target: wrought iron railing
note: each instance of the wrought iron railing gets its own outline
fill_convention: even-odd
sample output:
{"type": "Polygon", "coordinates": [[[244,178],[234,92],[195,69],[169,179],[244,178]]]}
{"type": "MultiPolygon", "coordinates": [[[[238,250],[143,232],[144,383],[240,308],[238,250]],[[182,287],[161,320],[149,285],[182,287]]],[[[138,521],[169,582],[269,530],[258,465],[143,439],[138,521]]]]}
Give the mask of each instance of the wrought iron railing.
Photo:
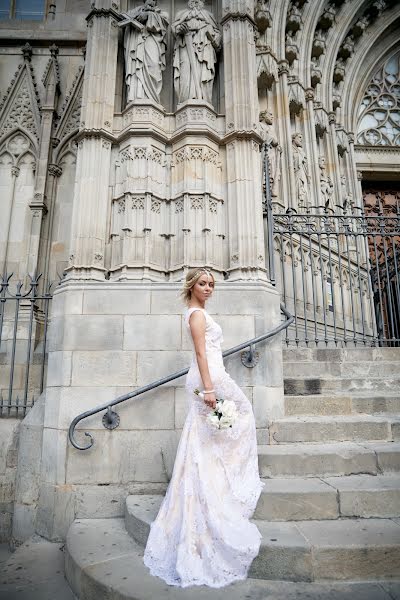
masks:
{"type": "Polygon", "coordinates": [[[5,273],[0,280],[0,417],[12,417],[23,418],[34,403],[36,399],[43,391],[47,353],[46,345],[49,309],[49,304],[52,298],[52,283],[48,284],[43,292],[39,293],[40,275],[27,276],[27,282],[19,281],[12,287],[16,290],[11,291],[11,279],[13,275],[5,273]]]}
{"type": "MultiPolygon", "coordinates": [[[[80,445],[75,439],[75,429],[78,423],[84,419],[100,412],[106,411],[102,418],[104,428],[113,429],[119,426],[120,418],[116,412],[112,410],[112,407],[160,386],[166,383],[179,378],[188,373],[190,367],[188,367],[128,393],[83,413],[74,418],[69,427],[69,440],[74,447],[79,450],[86,450],[92,447],[94,442],[92,435],[88,431],[83,434],[90,439],[86,445],[80,445]]],[[[245,349],[245,347],[250,349],[242,354],[242,362],[246,367],[251,368],[257,364],[256,354],[254,348],[255,344],[259,343],[276,335],[287,327],[292,323],[294,318],[289,312],[283,304],[281,304],[281,310],[286,317],[285,321],[281,322],[277,327],[266,333],[238,345],[227,350],[222,353],[224,358],[245,349]]]]}
{"type": "Polygon", "coordinates": [[[300,214],[290,208],[284,213],[274,213],[270,191],[267,148],[264,153],[265,198],[264,215],[267,219],[268,251],[268,265],[270,280],[280,291],[282,302],[294,314],[294,322],[291,328],[286,329],[286,345],[324,346],[396,346],[400,344],[400,214],[399,205],[392,207],[392,212],[376,210],[374,214],[365,212],[363,208],[347,207],[337,208],[335,214],[327,207],[321,210],[315,209],[300,214]]]}

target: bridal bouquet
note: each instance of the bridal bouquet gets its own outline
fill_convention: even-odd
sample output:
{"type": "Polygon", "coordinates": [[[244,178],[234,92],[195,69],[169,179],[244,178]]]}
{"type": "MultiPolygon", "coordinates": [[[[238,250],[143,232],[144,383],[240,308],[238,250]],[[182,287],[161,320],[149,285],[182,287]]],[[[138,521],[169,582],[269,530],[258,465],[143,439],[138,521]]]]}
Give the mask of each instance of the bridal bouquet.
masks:
{"type": "MultiPolygon", "coordinates": [[[[235,403],[233,401],[221,399],[217,399],[215,409],[207,415],[207,420],[211,426],[218,429],[222,429],[232,427],[233,422],[237,419],[237,411],[235,403]]],[[[204,394],[195,388],[194,393],[204,399],[204,394]]]]}

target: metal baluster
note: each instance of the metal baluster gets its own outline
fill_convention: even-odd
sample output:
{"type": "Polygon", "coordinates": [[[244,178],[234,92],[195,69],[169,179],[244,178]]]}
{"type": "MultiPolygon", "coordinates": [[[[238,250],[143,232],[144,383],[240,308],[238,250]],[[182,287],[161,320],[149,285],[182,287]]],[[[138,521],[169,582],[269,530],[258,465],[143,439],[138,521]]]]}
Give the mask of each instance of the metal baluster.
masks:
{"type": "Polygon", "coordinates": [[[338,261],[339,281],[341,300],[342,311],[343,319],[343,333],[344,331],[343,339],[344,345],[347,346],[347,338],[346,315],[346,309],[344,299],[344,295],[342,275],[342,260],[341,256],[342,252],[340,240],[338,235],[338,261]]]}
{"type": "Polygon", "coordinates": [[[360,303],[361,312],[362,328],[362,340],[365,346],[366,345],[366,341],[365,314],[364,309],[363,292],[362,287],[361,268],[359,258],[358,235],[360,234],[355,234],[354,238],[355,238],[356,249],[357,267],[359,287],[360,303]]]}
{"type": "Polygon", "coordinates": [[[385,226],[385,222],[384,218],[380,218],[380,223],[382,235],[383,248],[387,282],[386,289],[387,287],[387,294],[389,309],[389,319],[390,323],[388,323],[389,330],[388,331],[388,342],[394,340],[394,328],[393,330],[394,322],[393,304],[390,271],[388,263],[386,241],[385,226]]]}
{"type": "Polygon", "coordinates": [[[46,353],[47,335],[48,321],[49,303],[51,298],[50,293],[51,284],[49,284],[46,296],[44,299],[45,307],[44,323],[43,344],[42,359],[41,363],[40,386],[40,395],[43,391],[44,377],[45,363],[46,353]]]}
{"type": "Polygon", "coordinates": [[[331,281],[332,301],[333,316],[334,334],[334,339],[335,345],[337,348],[338,341],[337,337],[336,320],[335,296],[334,287],[334,280],[332,270],[332,259],[330,243],[330,235],[328,232],[327,237],[328,249],[329,265],[330,277],[331,281]]]}
{"type": "Polygon", "coordinates": [[[33,319],[34,305],[36,297],[36,290],[40,276],[40,274],[38,278],[31,279],[31,288],[30,292],[31,294],[30,303],[31,301],[30,308],[28,339],[27,352],[26,361],[25,380],[23,402],[26,410],[28,391],[29,379],[31,356],[31,345],[32,339],[33,319]]]}
{"type": "Polygon", "coordinates": [[[315,281],[314,264],[313,255],[314,255],[312,247],[312,236],[311,234],[309,239],[310,245],[310,257],[311,279],[312,292],[313,302],[313,312],[314,324],[315,344],[317,348],[319,341],[318,335],[316,306],[317,302],[316,293],[315,285],[316,287],[315,281]]]}
{"type": "MultiPolygon", "coordinates": [[[[372,326],[372,344],[374,347],[378,339],[378,333],[377,329],[375,308],[374,299],[374,292],[372,286],[372,277],[373,275],[371,271],[371,260],[369,244],[368,237],[365,233],[364,239],[366,262],[367,274],[367,278],[370,301],[370,314],[372,326]]],[[[365,228],[367,233],[368,229],[368,220],[366,220],[365,228]]]]}
{"type": "MultiPolygon", "coordinates": [[[[373,237],[374,250],[377,280],[378,291],[379,303],[381,314],[380,312],[382,322],[383,332],[384,334],[384,314],[382,297],[382,293],[380,279],[379,265],[378,258],[378,254],[375,234],[373,237]]],[[[384,337],[378,328],[378,337],[380,341],[380,346],[384,337]]]]}
{"type": "Polygon", "coordinates": [[[299,344],[298,324],[297,307],[296,280],[295,269],[295,264],[293,248],[293,244],[292,231],[289,232],[290,237],[291,259],[292,280],[293,292],[294,311],[295,323],[295,341],[297,347],[299,344]]]}
{"type": "Polygon", "coordinates": [[[301,269],[302,279],[303,301],[304,320],[305,336],[305,343],[307,348],[309,343],[308,335],[307,322],[307,293],[308,295],[307,285],[304,267],[303,248],[302,242],[303,234],[301,233],[299,234],[300,244],[300,249],[301,269]]]}
{"type": "MultiPolygon", "coordinates": [[[[281,249],[281,269],[283,293],[283,303],[286,307],[287,303],[286,288],[285,263],[284,259],[283,242],[283,236],[281,233],[280,237],[281,249]]],[[[288,328],[286,328],[285,333],[285,341],[287,346],[289,346],[289,341],[290,343],[288,332],[288,328]]]]}
{"type": "Polygon", "coordinates": [[[353,294],[352,275],[352,267],[350,259],[349,245],[348,238],[350,234],[347,232],[345,233],[346,247],[347,259],[348,263],[349,279],[350,292],[351,306],[352,319],[353,329],[353,341],[355,347],[357,343],[356,332],[355,314],[353,294]]]}
{"type": "Polygon", "coordinates": [[[321,282],[322,297],[323,307],[323,322],[325,334],[325,343],[327,347],[329,341],[327,332],[326,313],[326,308],[325,291],[324,287],[323,278],[324,271],[322,255],[321,240],[321,233],[317,234],[319,253],[320,262],[321,282]]]}
{"type": "Polygon", "coordinates": [[[13,335],[12,351],[11,358],[11,365],[9,386],[8,399],[9,406],[8,407],[8,416],[10,415],[11,407],[12,395],[14,375],[15,363],[16,340],[17,336],[17,330],[19,314],[20,303],[21,297],[21,289],[23,284],[20,280],[17,285],[17,292],[15,298],[16,305],[15,306],[14,328],[13,335]]]}
{"type": "MultiPolygon", "coordinates": [[[[397,323],[400,324],[400,292],[399,273],[397,261],[396,250],[395,237],[393,234],[391,237],[392,243],[393,255],[395,271],[396,290],[397,308],[397,323]]],[[[397,333],[397,337],[396,341],[399,341],[400,337],[400,332],[398,328],[397,333]]]]}

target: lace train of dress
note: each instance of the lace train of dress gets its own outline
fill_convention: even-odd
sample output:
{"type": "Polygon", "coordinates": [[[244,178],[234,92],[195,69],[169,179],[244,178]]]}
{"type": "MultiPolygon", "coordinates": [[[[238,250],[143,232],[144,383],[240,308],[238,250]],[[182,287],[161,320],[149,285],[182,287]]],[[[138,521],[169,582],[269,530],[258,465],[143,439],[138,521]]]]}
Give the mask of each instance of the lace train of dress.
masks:
{"type": "Polygon", "coordinates": [[[264,484],[259,478],[255,422],[251,404],[245,395],[224,368],[221,350],[222,332],[220,327],[204,309],[190,308],[185,315],[185,322],[190,338],[189,319],[193,310],[203,310],[206,320],[206,351],[210,374],[217,397],[235,401],[239,415],[231,428],[219,430],[211,427],[205,420],[210,409],[194,392],[194,388],[202,389],[202,383],[194,352],[186,381],[188,412],[178,446],[171,479],[156,518],[151,525],[143,560],[152,575],[160,577],[168,584],[181,587],[204,585],[215,588],[226,586],[234,581],[246,579],[250,564],[259,551],[261,535],[255,524],[250,522],[264,484]]]}

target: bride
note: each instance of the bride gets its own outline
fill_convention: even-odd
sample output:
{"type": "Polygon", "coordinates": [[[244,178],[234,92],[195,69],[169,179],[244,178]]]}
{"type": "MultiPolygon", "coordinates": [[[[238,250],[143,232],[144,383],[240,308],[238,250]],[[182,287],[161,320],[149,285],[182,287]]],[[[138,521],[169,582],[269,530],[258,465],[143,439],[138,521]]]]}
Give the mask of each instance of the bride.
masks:
{"type": "Polygon", "coordinates": [[[218,589],[238,580],[246,579],[250,564],[259,551],[261,535],[255,524],[250,522],[264,484],[259,478],[255,422],[251,404],[243,392],[225,370],[221,352],[222,330],[205,309],[205,304],[214,291],[215,281],[210,271],[202,268],[188,270],[182,294],[188,307],[185,312],[184,321],[192,342],[193,352],[191,365],[186,380],[188,411],[177,450],[172,476],[156,518],[152,523],[144,554],[144,562],[151,574],[160,577],[168,584],[181,587],[205,585],[218,589]],[[211,426],[206,416],[215,408],[217,399],[234,401],[238,415],[231,428],[218,429],[211,426]],[[194,390],[204,390],[202,399],[194,390]]]}

